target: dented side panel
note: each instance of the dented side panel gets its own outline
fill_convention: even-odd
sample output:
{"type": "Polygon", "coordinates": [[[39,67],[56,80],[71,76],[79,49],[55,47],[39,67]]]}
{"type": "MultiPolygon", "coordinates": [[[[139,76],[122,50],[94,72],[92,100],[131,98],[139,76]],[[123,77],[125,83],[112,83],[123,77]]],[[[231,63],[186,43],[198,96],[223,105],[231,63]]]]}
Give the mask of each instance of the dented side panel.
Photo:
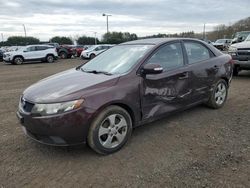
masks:
{"type": "Polygon", "coordinates": [[[190,104],[191,93],[190,86],[190,77],[183,79],[183,73],[189,71],[185,68],[169,72],[165,72],[158,75],[147,75],[142,81],[141,88],[142,94],[142,106],[143,120],[147,119],[167,113],[181,108],[189,104],[190,104]]]}

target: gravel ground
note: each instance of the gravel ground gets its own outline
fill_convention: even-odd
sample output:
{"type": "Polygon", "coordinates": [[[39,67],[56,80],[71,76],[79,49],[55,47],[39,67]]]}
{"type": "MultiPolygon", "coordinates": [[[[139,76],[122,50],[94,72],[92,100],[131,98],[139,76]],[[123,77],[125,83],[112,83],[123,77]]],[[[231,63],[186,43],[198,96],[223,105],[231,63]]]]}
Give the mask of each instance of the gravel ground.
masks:
{"type": "Polygon", "coordinates": [[[250,181],[250,72],[243,72],[240,76],[233,79],[227,103],[222,109],[214,110],[201,106],[182,112],[170,117],[135,129],[131,138],[127,145],[117,153],[107,156],[98,155],[86,146],[68,147],[54,147],[42,145],[31,140],[24,135],[15,115],[18,103],[19,97],[23,90],[31,84],[43,78],[53,74],[79,65],[83,61],[76,59],[70,60],[60,60],[56,63],[50,64],[45,63],[29,64],[18,66],[0,64],[0,71],[0,145],[0,187],[129,187],[250,187],[250,181]]]}

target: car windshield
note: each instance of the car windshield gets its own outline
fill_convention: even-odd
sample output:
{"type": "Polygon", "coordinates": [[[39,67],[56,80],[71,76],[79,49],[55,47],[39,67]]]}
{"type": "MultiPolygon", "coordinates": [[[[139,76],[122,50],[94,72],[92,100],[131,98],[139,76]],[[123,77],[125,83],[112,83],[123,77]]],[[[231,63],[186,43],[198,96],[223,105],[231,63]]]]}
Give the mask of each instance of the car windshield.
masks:
{"type": "Polygon", "coordinates": [[[222,39],[218,39],[220,40],[216,40],[216,43],[225,43],[226,40],[222,39]]]}
{"type": "Polygon", "coordinates": [[[132,66],[136,64],[145,54],[147,51],[153,47],[153,45],[121,45],[112,48],[108,50],[101,54],[82,66],[80,70],[87,72],[93,71],[98,72],[103,72],[111,74],[121,74],[126,72],[130,70],[132,66]]]}
{"type": "Polygon", "coordinates": [[[249,34],[245,41],[250,41],[250,36],[249,34]]]}

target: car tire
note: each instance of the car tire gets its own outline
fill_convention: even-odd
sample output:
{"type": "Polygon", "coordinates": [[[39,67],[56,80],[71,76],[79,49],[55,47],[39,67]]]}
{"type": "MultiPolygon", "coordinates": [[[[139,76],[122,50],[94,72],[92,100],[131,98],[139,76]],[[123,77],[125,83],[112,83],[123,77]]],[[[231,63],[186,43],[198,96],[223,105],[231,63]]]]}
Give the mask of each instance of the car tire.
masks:
{"type": "Polygon", "coordinates": [[[13,60],[13,62],[15,65],[19,65],[23,64],[24,60],[22,57],[18,56],[19,57],[15,57],[13,60]]]}
{"type": "Polygon", "coordinates": [[[90,60],[91,59],[95,58],[96,55],[95,54],[91,54],[90,56],[90,60]]]}
{"type": "Polygon", "coordinates": [[[88,141],[88,145],[95,151],[100,154],[107,155],[115,152],[122,148],[126,143],[131,135],[132,131],[132,121],[130,116],[128,112],[124,109],[118,106],[113,106],[113,105],[106,108],[93,120],[89,129],[87,141],[88,141]]]}
{"type": "Polygon", "coordinates": [[[233,71],[233,76],[238,76],[240,70],[238,66],[234,66],[233,71]]]}
{"type": "Polygon", "coordinates": [[[216,109],[221,108],[225,103],[227,99],[228,93],[228,85],[226,81],[222,79],[215,84],[215,85],[208,101],[206,104],[211,108],[216,109]]]}
{"type": "Polygon", "coordinates": [[[60,52],[60,58],[63,59],[67,59],[67,53],[65,52],[60,52]]]}
{"type": "Polygon", "coordinates": [[[46,60],[48,63],[53,63],[54,61],[54,56],[52,55],[47,55],[46,60]]]}

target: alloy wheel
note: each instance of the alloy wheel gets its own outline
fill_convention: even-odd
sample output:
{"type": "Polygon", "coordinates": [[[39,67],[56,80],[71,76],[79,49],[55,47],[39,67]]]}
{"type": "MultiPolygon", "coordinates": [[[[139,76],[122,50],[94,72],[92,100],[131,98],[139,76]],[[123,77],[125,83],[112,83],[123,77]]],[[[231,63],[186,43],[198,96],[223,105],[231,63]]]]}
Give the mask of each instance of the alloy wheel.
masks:
{"type": "Polygon", "coordinates": [[[218,85],[215,92],[215,101],[217,105],[222,105],[224,102],[226,98],[227,93],[227,89],[225,84],[221,82],[219,85],[218,83],[218,85]]]}
{"type": "Polygon", "coordinates": [[[121,144],[125,138],[127,133],[128,125],[125,118],[122,115],[118,114],[112,114],[105,118],[105,119],[101,124],[98,133],[98,137],[100,142],[103,147],[110,149],[110,148],[114,148],[121,144]]]}

